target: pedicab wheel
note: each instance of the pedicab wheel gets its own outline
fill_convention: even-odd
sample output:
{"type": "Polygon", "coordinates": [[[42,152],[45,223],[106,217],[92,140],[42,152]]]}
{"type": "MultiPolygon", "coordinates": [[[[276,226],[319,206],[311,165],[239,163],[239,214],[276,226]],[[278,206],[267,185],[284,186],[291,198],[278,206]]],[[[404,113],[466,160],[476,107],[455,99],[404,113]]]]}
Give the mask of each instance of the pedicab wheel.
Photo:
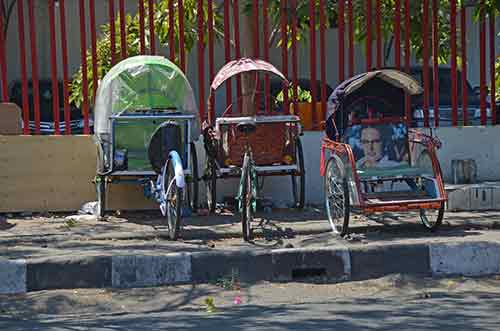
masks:
{"type": "Polygon", "coordinates": [[[214,213],[216,208],[216,179],[217,181],[216,172],[215,160],[211,158],[208,159],[206,178],[205,180],[206,188],[207,204],[210,213],[214,213]]]}
{"type": "Polygon", "coordinates": [[[426,228],[432,231],[436,230],[442,223],[442,222],[444,215],[444,208],[445,206],[443,201],[440,206],[439,209],[420,209],[420,217],[421,221],[426,228]]]}
{"type": "Polygon", "coordinates": [[[251,223],[253,219],[253,210],[252,205],[253,199],[252,180],[250,171],[248,158],[245,156],[244,162],[243,164],[240,184],[241,186],[240,193],[241,191],[240,202],[240,208],[242,228],[243,238],[247,242],[252,240],[252,232],[251,223]]]}
{"type": "Polygon", "coordinates": [[[294,206],[299,209],[304,208],[305,200],[305,168],[304,163],[303,150],[300,138],[297,138],[295,146],[296,146],[296,162],[299,168],[298,173],[294,173],[291,175],[292,185],[292,190],[294,201],[294,206]]]}
{"type": "Polygon", "coordinates": [[[344,236],[348,234],[348,230],[350,213],[350,201],[349,192],[343,162],[335,155],[329,159],[327,164],[324,179],[325,202],[328,219],[333,232],[341,236],[344,236]]]}
{"type": "Polygon", "coordinates": [[[170,240],[176,240],[180,231],[181,217],[182,193],[182,189],[177,186],[175,179],[175,175],[174,171],[173,162],[167,160],[167,164],[163,171],[163,176],[164,180],[162,186],[162,190],[161,194],[165,199],[166,206],[165,210],[165,214],[167,221],[169,236],[170,240]]]}
{"type": "Polygon", "coordinates": [[[104,217],[105,210],[106,206],[106,178],[105,176],[101,176],[97,175],[95,180],[96,182],[97,203],[96,210],[96,216],[100,217],[100,218],[104,217]]]}
{"type": "Polygon", "coordinates": [[[198,162],[196,150],[194,143],[190,142],[190,151],[191,155],[190,162],[191,176],[187,183],[186,196],[187,194],[187,203],[189,207],[194,212],[196,212],[198,207],[199,191],[199,185],[198,180],[199,182],[198,171],[198,162]]]}

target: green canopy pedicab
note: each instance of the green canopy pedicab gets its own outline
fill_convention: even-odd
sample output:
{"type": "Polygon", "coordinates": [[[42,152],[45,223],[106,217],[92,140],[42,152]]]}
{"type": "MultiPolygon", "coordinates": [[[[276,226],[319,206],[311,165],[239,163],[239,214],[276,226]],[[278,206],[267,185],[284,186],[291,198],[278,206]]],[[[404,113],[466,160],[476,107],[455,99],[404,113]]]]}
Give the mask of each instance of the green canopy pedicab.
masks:
{"type": "Polygon", "coordinates": [[[94,114],[95,118],[94,136],[98,149],[97,172],[95,180],[97,195],[97,214],[102,217],[106,209],[106,188],[109,183],[135,183],[143,185],[145,196],[156,200],[159,204],[161,212],[166,219],[170,238],[176,239],[180,230],[181,210],[183,206],[196,210],[198,195],[198,176],[196,151],[193,141],[199,137],[199,116],[191,86],[181,70],[173,63],[161,56],[136,56],[124,60],[113,67],[105,76],[99,86],[96,97],[94,114]]]}

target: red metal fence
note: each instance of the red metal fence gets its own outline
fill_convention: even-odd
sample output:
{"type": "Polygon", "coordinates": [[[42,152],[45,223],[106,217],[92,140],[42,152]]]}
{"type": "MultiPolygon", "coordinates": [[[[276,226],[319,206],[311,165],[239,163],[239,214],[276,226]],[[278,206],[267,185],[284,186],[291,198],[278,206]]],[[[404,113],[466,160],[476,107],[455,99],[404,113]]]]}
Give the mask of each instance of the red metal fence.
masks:
{"type": "MultiPolygon", "coordinates": [[[[197,54],[196,61],[198,80],[190,82],[197,88],[198,102],[201,119],[206,117],[206,90],[217,69],[214,58],[216,47],[222,47],[225,62],[243,55],[242,38],[252,38],[253,56],[269,60],[271,47],[281,47],[281,63],[273,63],[288,76],[295,86],[291,102],[296,104],[299,68],[309,68],[310,82],[320,81],[320,94],[314,87],[311,91],[313,102],[320,102],[322,111],[326,112],[326,85],[329,77],[336,77],[337,83],[358,72],[382,67],[384,52],[381,26],[383,1],[362,0],[360,5],[365,11],[364,67],[356,67],[355,48],[355,8],[361,1],[352,0],[330,2],[323,0],[239,0],[168,0],[168,26],[182,32],[176,38],[174,29],[168,29],[168,46],[158,45],[158,24],[153,20],[163,0],[137,0],[135,12],[139,20],[139,53],[164,55],[177,62],[181,69],[186,70],[187,48],[186,31],[196,31],[193,50],[197,54]],[[244,7],[253,9],[251,16],[253,33],[241,36],[242,11],[244,7]],[[299,58],[298,49],[301,45],[297,38],[300,28],[309,48],[308,57],[299,58]],[[327,45],[331,45],[336,34],[336,62],[327,57],[327,45]],[[270,34],[278,35],[282,40],[281,46],[268,46],[270,34]],[[302,14],[308,7],[309,14],[308,23],[299,25],[299,6],[302,14]],[[215,28],[217,15],[222,20],[223,36],[218,42],[221,31],[215,28]],[[272,5],[280,9],[278,21],[269,14],[272,5]],[[337,18],[332,29],[329,11],[337,11],[337,18]],[[198,12],[195,23],[186,20],[194,10],[198,12]]],[[[68,51],[68,39],[76,37],[80,40],[80,54],[82,97],[80,108],[83,115],[83,133],[91,133],[90,116],[98,81],[88,76],[102,78],[97,47],[98,36],[102,36],[95,12],[106,13],[110,28],[110,62],[113,64],[128,56],[126,10],[131,1],[119,0],[96,1],[92,0],[48,0],[48,6],[39,6],[36,0],[19,0],[13,13],[17,18],[16,35],[7,40],[0,32],[0,64],[1,96],[3,101],[9,100],[9,78],[6,72],[10,62],[5,48],[17,47],[20,66],[24,134],[40,133],[41,111],[40,107],[39,74],[40,66],[50,66],[50,78],[52,82],[54,133],[61,134],[61,122],[65,123],[64,134],[71,134],[69,90],[70,79],[68,51]],[[50,62],[41,64],[37,48],[37,38],[41,38],[38,27],[45,23],[36,21],[43,16],[48,17],[50,49],[50,62]],[[79,35],[68,36],[69,20],[75,21],[79,22],[79,35]],[[62,73],[64,119],[60,117],[60,105],[58,88],[62,73]],[[78,10],[69,13],[69,3],[78,10]],[[29,121],[34,122],[34,130],[30,131],[29,121]],[[49,10],[38,16],[37,10],[49,10]]],[[[450,26],[451,106],[452,126],[469,124],[467,74],[468,57],[479,57],[479,69],[480,124],[496,124],[495,88],[489,90],[491,102],[487,102],[488,89],[495,84],[495,16],[482,12],[478,20],[479,32],[475,37],[466,28],[473,8],[457,7],[456,1],[450,1],[450,26]],[[479,38],[479,50],[467,48],[467,38],[479,38]],[[463,73],[459,80],[457,68],[463,73]],[[457,64],[457,55],[463,60],[457,64]]],[[[440,125],[439,106],[434,113],[434,123],[430,123],[430,97],[435,105],[439,105],[439,29],[438,15],[440,0],[423,0],[421,32],[423,45],[421,65],[423,69],[422,84],[424,88],[423,107],[425,126],[440,125]]],[[[403,69],[409,73],[412,56],[410,46],[410,0],[396,0],[392,9],[393,25],[393,60],[390,65],[401,69],[401,58],[405,57],[403,69]]],[[[235,92],[230,82],[226,84],[226,103],[230,103],[234,95],[241,96],[242,82],[238,79],[235,92]]],[[[269,76],[264,78],[264,89],[269,92],[269,76]]],[[[314,118],[317,124],[323,120],[318,112],[314,118]]],[[[270,104],[266,97],[265,112],[269,112],[270,104]]],[[[0,15],[0,27],[4,24],[4,15],[0,15]]],[[[285,93],[285,106],[289,96],[285,93]]],[[[407,116],[413,111],[408,107],[407,116]]]]}

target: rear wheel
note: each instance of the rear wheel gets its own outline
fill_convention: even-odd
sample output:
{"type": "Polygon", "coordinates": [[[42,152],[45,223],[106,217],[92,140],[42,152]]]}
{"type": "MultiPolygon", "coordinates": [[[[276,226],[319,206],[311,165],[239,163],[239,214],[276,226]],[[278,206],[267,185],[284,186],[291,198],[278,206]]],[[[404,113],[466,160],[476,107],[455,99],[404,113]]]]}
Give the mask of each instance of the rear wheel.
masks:
{"type": "Polygon", "coordinates": [[[198,183],[199,179],[198,174],[198,162],[196,150],[194,143],[190,142],[190,151],[191,155],[190,160],[190,165],[191,175],[186,187],[187,203],[193,212],[197,212],[199,194],[198,183]]]}
{"type": "Polygon", "coordinates": [[[328,219],[333,232],[341,236],[345,236],[348,232],[350,212],[350,202],[348,186],[343,163],[336,155],[329,159],[326,168],[324,180],[325,203],[328,219]]]}
{"type": "Polygon", "coordinates": [[[176,240],[180,231],[181,215],[182,193],[182,189],[178,187],[175,179],[175,175],[174,171],[173,162],[169,160],[163,172],[162,195],[164,199],[166,205],[165,211],[165,215],[167,222],[169,234],[170,239],[176,240]]]}
{"type": "Polygon", "coordinates": [[[301,141],[297,137],[295,146],[296,150],[295,155],[296,159],[296,163],[299,167],[298,174],[292,174],[291,178],[292,184],[292,190],[294,201],[294,206],[299,209],[303,209],[305,202],[305,170],[303,152],[301,141]]]}
{"type": "Polygon", "coordinates": [[[444,215],[444,202],[442,202],[440,207],[438,208],[440,209],[420,209],[420,218],[424,226],[428,229],[432,231],[436,230],[442,223],[442,222],[444,215]]]}
{"type": "Polygon", "coordinates": [[[245,155],[240,182],[240,210],[242,227],[243,239],[246,241],[251,241],[253,236],[252,237],[252,232],[251,223],[253,219],[253,202],[256,197],[253,197],[252,178],[250,168],[250,164],[249,159],[247,155],[245,155]]]}
{"type": "Polygon", "coordinates": [[[208,158],[207,163],[207,168],[205,181],[206,187],[207,204],[210,213],[214,213],[216,208],[216,179],[217,181],[216,173],[216,169],[215,160],[211,158],[208,158]]]}

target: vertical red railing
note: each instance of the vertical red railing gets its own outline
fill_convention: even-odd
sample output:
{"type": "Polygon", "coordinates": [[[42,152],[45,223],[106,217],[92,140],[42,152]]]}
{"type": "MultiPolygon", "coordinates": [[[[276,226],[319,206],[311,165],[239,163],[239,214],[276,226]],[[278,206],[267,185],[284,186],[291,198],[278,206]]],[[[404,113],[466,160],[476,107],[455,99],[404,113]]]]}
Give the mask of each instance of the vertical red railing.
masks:
{"type": "MultiPolygon", "coordinates": [[[[410,74],[410,55],[411,51],[410,46],[410,17],[411,13],[410,8],[410,0],[405,0],[405,4],[404,8],[405,12],[405,65],[405,71],[410,74]]],[[[411,98],[407,93],[405,96],[405,110],[407,125],[411,125],[411,98]]]]}
{"type": "Polygon", "coordinates": [[[199,97],[199,112],[200,120],[203,121],[205,120],[205,85],[204,46],[204,35],[203,31],[204,27],[203,18],[203,0],[199,0],[197,4],[197,8],[198,16],[197,14],[198,34],[198,38],[197,42],[198,50],[198,75],[199,97]]]}
{"type": "Polygon", "coordinates": [[[317,90],[316,73],[316,45],[315,22],[315,0],[309,0],[309,18],[310,27],[309,25],[310,59],[310,84],[312,100],[313,116],[313,128],[317,123],[317,115],[315,111],[314,111],[317,99],[316,90],[317,90]]]}
{"type": "Polygon", "coordinates": [[[3,15],[3,10],[1,10],[0,15],[0,28],[3,30],[0,30],[0,68],[1,74],[2,96],[2,100],[7,103],[9,99],[8,92],[8,81],[7,76],[6,53],[6,42],[4,37],[3,28],[4,24],[3,15]]]}
{"type": "Polygon", "coordinates": [[[34,109],[35,131],[36,134],[40,134],[40,98],[39,91],[38,68],[37,41],[36,40],[36,23],[34,9],[34,0],[28,0],[29,27],[30,33],[30,44],[32,73],[33,95],[34,109]]]}
{"type": "Polygon", "coordinates": [[[354,74],[354,28],[353,9],[353,5],[352,0],[348,0],[348,27],[349,33],[348,31],[349,45],[348,55],[349,65],[349,75],[351,78],[354,74]]]}
{"type": "Polygon", "coordinates": [[[175,14],[173,2],[175,0],[168,0],[168,9],[169,13],[168,17],[169,25],[168,35],[169,39],[169,57],[170,61],[174,62],[175,60],[175,45],[174,34],[175,30],[174,21],[175,14]]]}
{"type": "MultiPolygon", "coordinates": [[[[155,39],[154,17],[154,1],[152,0],[148,0],[148,17],[149,21],[150,47],[150,52],[151,56],[156,54],[155,39]]],[[[203,15],[199,15],[202,17],[203,19],[203,15]]],[[[202,0],[199,1],[202,2],[202,0]]],[[[200,12],[203,13],[203,11],[200,12]]]]}
{"type": "Polygon", "coordinates": [[[139,24],[140,50],[140,54],[144,55],[146,52],[145,31],[145,15],[144,0],[139,0],[139,24]]]}
{"type": "MultiPolygon", "coordinates": [[[[432,41],[433,63],[433,99],[434,121],[434,126],[437,127],[439,126],[439,72],[438,51],[439,47],[438,30],[438,0],[432,0],[432,8],[433,13],[432,18],[432,41]]],[[[451,43],[453,48],[453,35],[452,37],[451,43]]],[[[451,32],[453,33],[453,29],[451,32]]]]}
{"type": "Polygon", "coordinates": [[[69,84],[68,61],[67,38],[66,25],[65,0],[59,0],[60,20],[61,47],[61,51],[63,76],[63,97],[64,111],[65,129],[66,127],[65,134],[70,136],[71,132],[70,122],[71,118],[69,100],[69,84]]]}
{"type": "Polygon", "coordinates": [[[253,22],[255,31],[254,31],[253,35],[254,39],[253,41],[254,53],[254,57],[258,58],[260,55],[259,34],[259,1],[257,0],[253,0],[252,3],[253,9],[252,14],[253,12],[253,22]]]}
{"type": "Polygon", "coordinates": [[[124,59],[127,57],[127,52],[126,31],[126,26],[125,7],[124,0],[119,0],[119,7],[120,27],[120,38],[121,54],[121,58],[124,59]]]}
{"type": "Polygon", "coordinates": [[[297,0],[291,0],[291,5],[292,11],[291,15],[292,19],[291,26],[291,34],[292,42],[291,40],[292,56],[292,70],[293,90],[293,94],[294,112],[297,116],[298,112],[298,87],[297,89],[298,82],[298,71],[297,48],[297,0]]]}
{"type": "Polygon", "coordinates": [[[49,0],[48,4],[49,14],[49,23],[50,45],[51,70],[52,92],[52,103],[55,134],[60,136],[59,109],[59,91],[57,73],[57,53],[55,23],[55,12],[54,0],[49,0]]]}
{"type": "MultiPolygon", "coordinates": [[[[240,41],[239,20],[239,7],[238,0],[233,0],[233,12],[234,32],[235,54],[236,59],[241,58],[240,41]]],[[[238,110],[241,114],[243,101],[241,97],[242,95],[242,88],[241,77],[239,74],[236,80],[237,88],[238,110]]]]}
{"type": "MultiPolygon", "coordinates": [[[[213,37],[214,29],[213,3],[212,0],[207,0],[208,32],[208,44],[209,52],[208,56],[209,60],[209,77],[211,83],[214,78],[215,74],[214,67],[214,35],[213,37]]],[[[209,101],[212,106],[210,114],[207,114],[210,120],[213,120],[215,117],[215,98],[213,93],[209,101]]]]}
{"type": "Polygon", "coordinates": [[[319,12],[320,24],[320,68],[321,90],[321,112],[322,116],[318,124],[321,129],[321,123],[325,120],[324,116],[326,115],[326,65],[325,50],[326,52],[325,45],[325,27],[326,29],[325,20],[325,11],[322,9],[325,8],[325,0],[320,0],[320,8],[319,12]]]}
{"type": "Polygon", "coordinates": [[[97,72],[97,57],[96,34],[95,11],[95,0],[89,0],[90,23],[91,43],[92,65],[92,84],[93,96],[92,101],[95,101],[96,94],[98,83],[99,78],[97,72]]]}
{"type": "Polygon", "coordinates": [[[372,0],[366,0],[366,16],[365,14],[366,20],[366,71],[368,71],[372,70],[372,25],[371,21],[372,17],[372,0]]]}
{"type": "Polygon", "coordinates": [[[345,55],[344,57],[345,51],[344,46],[345,24],[345,0],[340,0],[338,3],[338,61],[338,70],[339,84],[344,81],[345,75],[345,55]]]}
{"type": "Polygon", "coordinates": [[[495,89],[495,14],[490,12],[489,17],[489,29],[490,27],[489,36],[489,47],[490,55],[489,53],[490,63],[490,100],[491,120],[491,124],[496,125],[496,118],[495,89]]]}
{"type": "Polygon", "coordinates": [[[185,34],[184,23],[184,9],[183,0],[178,0],[178,4],[179,16],[178,18],[179,22],[179,42],[180,62],[180,66],[183,72],[186,72],[186,65],[185,44],[185,39],[184,32],[185,34]]]}
{"type": "MultiPolygon", "coordinates": [[[[457,56],[456,33],[456,0],[451,0],[450,7],[450,25],[451,39],[450,37],[451,45],[451,80],[452,86],[451,96],[452,110],[452,125],[457,127],[458,121],[458,112],[457,77],[457,56]]],[[[439,112],[434,116],[439,117],[439,112]]],[[[436,123],[438,120],[436,118],[436,123]]]]}
{"type": "Polygon", "coordinates": [[[466,7],[465,4],[462,4],[461,11],[461,48],[462,62],[461,81],[462,103],[462,108],[463,124],[465,127],[468,123],[468,100],[467,77],[467,42],[466,38],[467,32],[466,7]]]}
{"type": "Polygon", "coordinates": [[[89,111],[88,88],[87,66],[86,49],[86,41],[85,10],[85,5],[84,0],[79,0],[80,27],[80,41],[82,73],[82,88],[83,100],[82,104],[84,120],[84,134],[90,134],[89,121],[89,111]]]}
{"type": "MultiPolygon", "coordinates": [[[[229,62],[231,58],[230,40],[231,36],[230,31],[230,1],[228,0],[224,0],[223,6],[224,6],[224,51],[225,63],[229,62]]],[[[226,92],[226,107],[230,106],[232,102],[232,80],[228,79],[225,84],[226,92]]],[[[233,109],[229,109],[229,113],[231,113],[233,109]]]]}
{"type": "Polygon", "coordinates": [[[377,69],[380,69],[382,66],[382,34],[381,29],[382,31],[381,20],[381,0],[376,0],[376,12],[375,17],[376,23],[376,55],[377,69]]]}
{"type": "MultiPolygon", "coordinates": [[[[288,80],[288,59],[287,46],[288,42],[287,33],[287,23],[288,23],[286,7],[287,5],[286,0],[280,0],[281,10],[281,36],[282,42],[281,46],[282,58],[282,70],[284,75],[288,80]]],[[[284,109],[286,114],[289,114],[289,109],[288,92],[287,87],[285,83],[283,83],[283,88],[285,88],[283,95],[283,103],[284,109]]],[[[264,49],[267,49],[269,47],[264,46],[264,49]]]]}
{"type": "Polygon", "coordinates": [[[22,94],[22,98],[23,126],[23,134],[29,134],[29,107],[28,90],[27,71],[26,54],[25,35],[24,12],[24,1],[17,1],[18,24],[19,40],[21,68],[22,94]]]}
{"type": "Polygon", "coordinates": [[[422,27],[423,49],[423,64],[422,68],[423,72],[423,82],[424,88],[423,101],[424,123],[424,127],[429,127],[429,50],[428,52],[429,44],[429,32],[428,28],[429,8],[429,0],[423,0],[423,22],[422,27]]]}
{"type": "Polygon", "coordinates": [[[111,57],[111,62],[113,66],[117,61],[116,56],[116,34],[115,17],[115,13],[114,0],[109,0],[108,3],[109,9],[108,7],[109,13],[110,27],[111,57]]]}
{"type": "Polygon", "coordinates": [[[401,5],[400,0],[396,0],[395,2],[395,6],[394,11],[395,11],[394,18],[394,47],[395,65],[396,69],[400,70],[401,68],[401,36],[400,38],[401,32],[401,5]]]}
{"type": "MultiPolygon", "coordinates": [[[[263,0],[262,5],[263,35],[263,39],[265,42],[269,40],[269,24],[267,12],[268,8],[268,0],[263,0]]],[[[269,114],[271,110],[271,103],[270,96],[268,93],[270,90],[270,82],[268,74],[264,74],[264,85],[265,93],[264,97],[265,101],[265,114],[269,114]]],[[[269,61],[269,47],[263,47],[264,59],[265,61],[269,61]]],[[[280,1],[281,29],[283,32],[283,16],[284,12],[283,10],[282,1],[280,1]]],[[[281,36],[283,39],[283,34],[281,36]]],[[[283,61],[282,64],[284,66],[283,61]]]]}
{"type": "MultiPolygon", "coordinates": [[[[486,35],[486,23],[485,14],[484,10],[481,10],[480,19],[480,52],[480,111],[481,125],[486,125],[486,119],[487,121],[486,112],[486,97],[487,93],[486,88],[486,38],[485,33],[486,35]]],[[[484,6],[484,0],[481,3],[482,6],[484,6]]]]}

